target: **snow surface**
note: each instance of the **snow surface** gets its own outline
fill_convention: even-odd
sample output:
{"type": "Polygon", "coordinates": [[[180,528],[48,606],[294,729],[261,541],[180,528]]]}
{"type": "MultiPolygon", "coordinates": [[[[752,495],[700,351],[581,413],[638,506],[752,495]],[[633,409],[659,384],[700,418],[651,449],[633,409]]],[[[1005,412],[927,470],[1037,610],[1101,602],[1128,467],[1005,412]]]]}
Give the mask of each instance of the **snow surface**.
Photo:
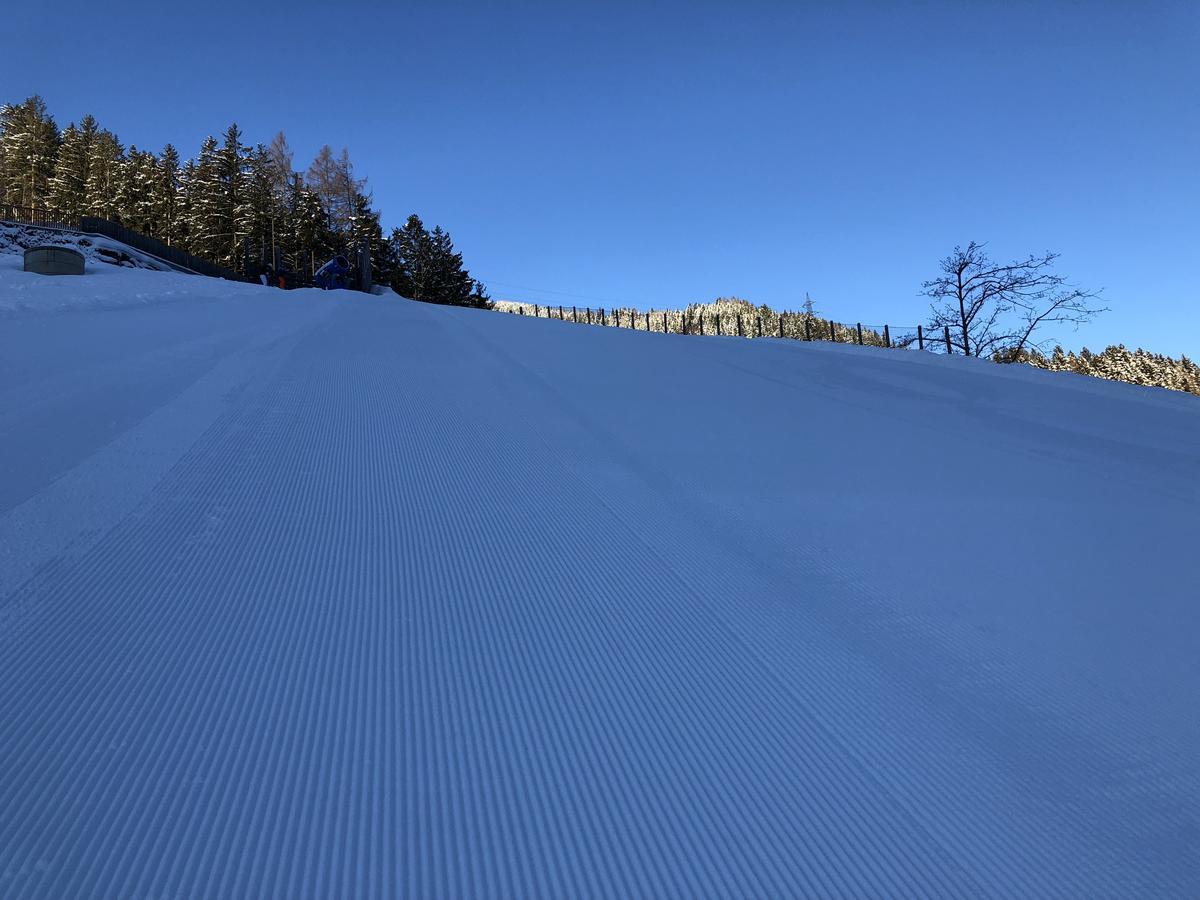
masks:
{"type": "Polygon", "coordinates": [[[419,896],[1200,896],[1200,607],[1200,403],[1186,395],[990,363],[824,344],[645,334],[336,292],[280,292],[198,278],[118,270],[43,285],[0,269],[0,356],[0,897],[419,896]]]}
{"type": "Polygon", "coordinates": [[[7,254],[22,254],[24,249],[39,246],[59,246],[74,249],[85,256],[85,266],[90,270],[93,264],[98,264],[102,269],[111,266],[159,271],[179,271],[174,267],[160,259],[137,250],[127,244],[99,235],[88,233],[5,222],[0,222],[0,259],[7,260],[7,254]]]}
{"type": "Polygon", "coordinates": [[[185,298],[227,301],[231,298],[260,294],[269,290],[261,285],[225,282],[221,280],[174,272],[121,267],[87,260],[84,276],[47,276],[23,271],[23,255],[0,251],[0,316],[15,314],[49,314],[71,309],[94,308],[106,309],[162,303],[185,298]]]}

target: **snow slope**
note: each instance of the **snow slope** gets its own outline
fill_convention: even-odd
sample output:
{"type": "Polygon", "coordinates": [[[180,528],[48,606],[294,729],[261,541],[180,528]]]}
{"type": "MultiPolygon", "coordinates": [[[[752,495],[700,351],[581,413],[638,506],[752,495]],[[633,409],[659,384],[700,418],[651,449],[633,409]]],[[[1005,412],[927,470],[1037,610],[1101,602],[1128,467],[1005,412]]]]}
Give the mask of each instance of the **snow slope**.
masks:
{"type": "MultiPolygon", "coordinates": [[[[225,294],[177,293],[171,302],[0,318],[0,897],[419,896],[1197,896],[1200,892],[1199,607],[1200,405],[1190,396],[1013,367],[856,347],[634,333],[343,293],[277,292],[195,278],[225,294]]],[[[176,276],[122,273],[55,284],[58,309],[146,291],[151,277],[175,292],[176,276]]],[[[38,290],[6,273],[0,293],[38,290]]]]}
{"type": "Polygon", "coordinates": [[[38,246],[59,246],[74,249],[83,254],[89,268],[96,263],[102,268],[110,266],[157,271],[176,271],[171,265],[155,257],[137,250],[128,245],[101,235],[27,225],[0,221],[0,258],[8,262],[7,254],[18,254],[18,260],[25,249],[38,246]]]}
{"type": "Polygon", "coordinates": [[[0,251],[0,317],[15,314],[47,314],[82,308],[115,308],[153,304],[187,298],[225,301],[231,298],[261,295],[266,289],[259,285],[235,283],[183,273],[120,267],[87,259],[84,276],[47,276],[23,272],[23,255],[0,251]]]}

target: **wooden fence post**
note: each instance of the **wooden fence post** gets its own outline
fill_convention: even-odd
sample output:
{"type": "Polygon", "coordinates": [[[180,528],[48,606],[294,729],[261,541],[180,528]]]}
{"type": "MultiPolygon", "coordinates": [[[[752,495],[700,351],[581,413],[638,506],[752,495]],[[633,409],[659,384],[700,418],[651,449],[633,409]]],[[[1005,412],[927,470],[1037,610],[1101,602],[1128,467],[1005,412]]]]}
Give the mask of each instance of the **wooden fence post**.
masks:
{"type": "Polygon", "coordinates": [[[811,341],[811,316],[805,316],[805,325],[804,329],[806,341],[811,341]]]}
{"type": "Polygon", "coordinates": [[[924,339],[923,328],[920,324],[917,327],[917,335],[919,350],[924,350],[924,339]]]}
{"type": "Polygon", "coordinates": [[[952,354],[952,347],[950,335],[949,328],[948,326],[944,326],[944,336],[946,348],[946,351],[948,355],[952,354]]]}
{"type": "Polygon", "coordinates": [[[621,327],[620,322],[620,309],[615,307],[614,311],[616,327],[621,327]]]}
{"type": "Polygon", "coordinates": [[[577,307],[573,306],[572,308],[573,312],[573,322],[577,324],[578,320],[577,307]]]}
{"type": "Polygon", "coordinates": [[[758,314],[757,319],[757,336],[761,338],[763,335],[763,325],[762,316],[758,314]]]}
{"type": "Polygon", "coordinates": [[[856,323],[858,343],[860,346],[864,344],[863,337],[862,327],[861,323],[856,323]]]}
{"type": "Polygon", "coordinates": [[[718,335],[722,335],[722,320],[720,312],[716,312],[716,326],[715,333],[718,335]]]}
{"type": "Polygon", "coordinates": [[[560,314],[560,321],[565,320],[565,317],[563,308],[560,304],[559,308],[560,314]]]}
{"type": "Polygon", "coordinates": [[[703,336],[705,332],[704,331],[704,316],[703,312],[699,312],[699,334],[703,336]]]}
{"type": "Polygon", "coordinates": [[[519,313],[523,316],[525,315],[524,307],[522,306],[521,305],[518,309],[519,313]]]}
{"type": "Polygon", "coordinates": [[[778,337],[783,339],[784,335],[784,315],[782,312],[779,314],[778,325],[778,337]]]}
{"type": "Polygon", "coordinates": [[[744,337],[742,323],[742,319],[740,313],[736,313],[736,318],[737,336],[744,337]]]}
{"type": "Polygon", "coordinates": [[[830,319],[830,329],[831,339],[833,342],[837,342],[837,339],[835,323],[830,319]]]}
{"type": "Polygon", "coordinates": [[[891,342],[889,328],[887,324],[885,324],[883,333],[884,341],[886,347],[891,348],[892,344],[891,342]]]}
{"type": "Polygon", "coordinates": [[[646,311],[645,318],[646,330],[648,333],[651,329],[650,311],[646,311]]]}

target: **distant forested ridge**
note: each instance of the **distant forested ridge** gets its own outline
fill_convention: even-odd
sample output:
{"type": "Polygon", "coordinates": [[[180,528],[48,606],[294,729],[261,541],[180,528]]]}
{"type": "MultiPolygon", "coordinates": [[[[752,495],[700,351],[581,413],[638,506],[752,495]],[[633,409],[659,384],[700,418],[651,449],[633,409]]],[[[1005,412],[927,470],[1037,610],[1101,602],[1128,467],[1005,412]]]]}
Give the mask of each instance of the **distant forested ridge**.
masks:
{"type": "Polygon", "coordinates": [[[1159,354],[1150,353],[1141,349],[1129,350],[1123,345],[1113,345],[1098,353],[1092,353],[1086,347],[1077,354],[1073,351],[1064,352],[1061,347],[1055,347],[1051,354],[1046,355],[1035,350],[1021,353],[1017,361],[1052,371],[1062,371],[1142,385],[1161,387],[1200,395],[1200,367],[1185,355],[1177,359],[1159,354]]]}
{"type": "Polygon", "coordinates": [[[326,144],[303,173],[293,166],[293,154],[282,131],[268,144],[249,144],[240,128],[232,123],[220,137],[207,136],[195,157],[185,160],[171,143],[156,152],[124,144],[90,114],[60,130],[41,97],[33,96],[19,104],[0,106],[0,203],[45,210],[69,222],[89,215],[110,220],[242,274],[276,258],[281,268],[306,273],[338,253],[352,257],[364,241],[370,246],[374,282],[390,285],[403,295],[432,302],[485,307],[491,304],[483,285],[468,275],[448,233],[439,227],[429,231],[415,214],[386,237],[364,178],[358,177],[346,148],[336,155],[326,144]]]}

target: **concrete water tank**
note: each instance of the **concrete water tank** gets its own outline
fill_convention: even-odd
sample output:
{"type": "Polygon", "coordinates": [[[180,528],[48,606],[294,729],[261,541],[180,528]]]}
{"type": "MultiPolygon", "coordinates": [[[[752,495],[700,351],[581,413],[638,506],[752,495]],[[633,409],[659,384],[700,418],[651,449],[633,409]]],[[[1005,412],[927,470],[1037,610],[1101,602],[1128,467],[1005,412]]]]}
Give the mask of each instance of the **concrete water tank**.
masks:
{"type": "Polygon", "coordinates": [[[27,249],[24,253],[24,271],[48,275],[83,275],[85,270],[85,259],[82,253],[69,248],[54,246],[45,246],[27,249]]]}

